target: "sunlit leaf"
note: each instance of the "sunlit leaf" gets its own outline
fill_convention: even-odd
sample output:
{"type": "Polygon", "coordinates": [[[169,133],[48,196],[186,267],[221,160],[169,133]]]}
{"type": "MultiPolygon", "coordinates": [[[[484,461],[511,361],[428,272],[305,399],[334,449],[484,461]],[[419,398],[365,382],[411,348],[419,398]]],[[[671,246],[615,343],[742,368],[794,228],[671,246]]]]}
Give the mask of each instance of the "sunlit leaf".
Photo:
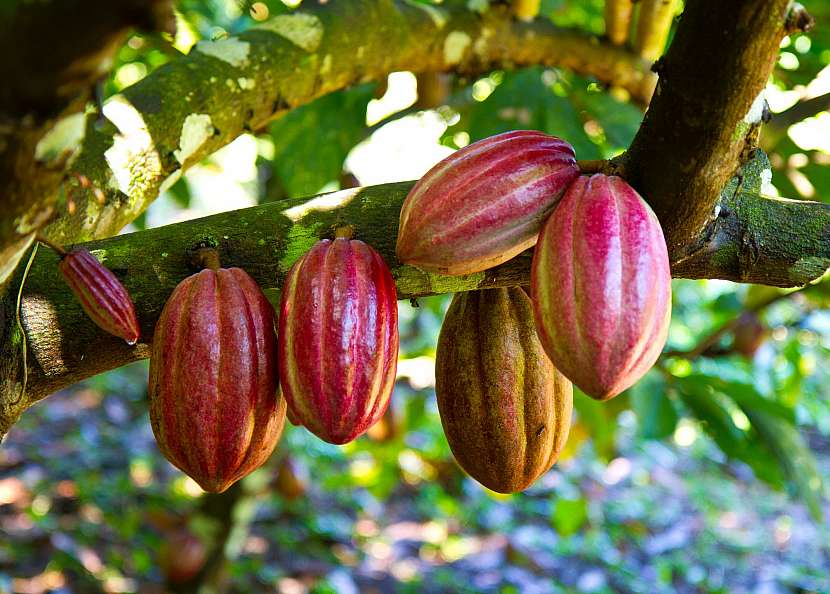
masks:
{"type": "Polygon", "coordinates": [[[819,521],[823,518],[822,503],[824,495],[824,485],[816,465],[816,460],[796,427],[781,418],[761,409],[754,408],[750,405],[741,404],[752,424],[782,467],[790,488],[808,507],[813,517],[819,521]]]}
{"type": "Polygon", "coordinates": [[[477,140],[496,134],[516,129],[534,129],[567,139],[572,144],[579,159],[595,159],[601,156],[598,148],[585,132],[579,114],[569,100],[556,94],[550,84],[546,84],[543,69],[535,67],[512,73],[505,73],[503,82],[482,102],[474,104],[469,113],[469,133],[472,140],[477,140]]]}
{"type": "Polygon", "coordinates": [[[318,192],[326,185],[339,179],[347,153],[366,135],[365,117],[367,105],[372,96],[374,84],[364,84],[345,91],[331,93],[309,104],[293,110],[272,124],[270,130],[275,149],[273,167],[289,197],[312,195],[318,192]]]}
{"type": "Polygon", "coordinates": [[[641,436],[648,439],[662,439],[672,434],[676,427],[678,419],[677,412],[671,399],[667,394],[665,382],[657,372],[649,374],[629,389],[632,407],[637,416],[641,436]]]}
{"type": "Polygon", "coordinates": [[[584,499],[569,499],[560,497],[555,500],[551,517],[551,522],[561,536],[568,536],[578,531],[588,521],[588,502],[584,499]]]}

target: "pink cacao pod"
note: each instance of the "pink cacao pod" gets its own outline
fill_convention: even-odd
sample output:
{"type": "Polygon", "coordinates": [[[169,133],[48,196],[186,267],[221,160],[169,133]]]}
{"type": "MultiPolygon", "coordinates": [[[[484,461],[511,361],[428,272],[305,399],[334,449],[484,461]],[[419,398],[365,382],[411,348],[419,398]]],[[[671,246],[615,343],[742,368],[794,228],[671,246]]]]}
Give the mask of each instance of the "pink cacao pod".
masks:
{"type": "Polygon", "coordinates": [[[289,271],[283,287],[279,325],[278,357],[282,391],[287,401],[291,419],[327,442],[341,444],[354,440],[381,418],[388,405],[396,374],[398,345],[396,286],[387,265],[376,251],[362,241],[341,238],[320,240],[289,271]]]}
{"type": "Polygon", "coordinates": [[[570,428],[573,388],[571,382],[555,368],[544,352],[534,328],[532,305],[524,291],[515,287],[466,292],[455,295],[442,325],[436,354],[435,391],[443,428],[455,459],[467,473],[489,489],[502,493],[523,491],[555,463],[566,442],[570,428]]]}
{"type": "Polygon", "coordinates": [[[579,174],[572,147],[566,141],[535,131],[513,131],[483,139],[457,151],[433,167],[412,188],[402,206],[396,252],[400,261],[428,271],[456,275],[478,272],[505,262],[536,243],[539,230],[567,187],[579,174]]]}
{"type": "Polygon", "coordinates": [[[136,315],[134,305],[127,290],[114,274],[104,266],[88,250],[79,248],[67,253],[60,261],[59,268],[65,280],[89,318],[98,326],[107,332],[123,339],[130,345],[136,344],[140,334],[139,324],[136,315]]]}
{"type": "Polygon", "coordinates": [[[556,367],[588,395],[599,400],[609,399],[635,383],[656,361],[666,341],[671,311],[671,279],[667,249],[661,227],[653,211],[634,189],[619,177],[596,174],[578,178],[570,187],[541,232],[532,263],[531,287],[536,325],[542,344],[556,367]]]}
{"type": "Polygon", "coordinates": [[[202,270],[180,282],[165,305],[155,328],[149,374],[150,421],[159,447],[170,462],[194,479],[207,492],[221,492],[263,464],[271,454],[281,434],[285,418],[285,401],[278,394],[274,310],[255,281],[240,268],[202,270]]]}

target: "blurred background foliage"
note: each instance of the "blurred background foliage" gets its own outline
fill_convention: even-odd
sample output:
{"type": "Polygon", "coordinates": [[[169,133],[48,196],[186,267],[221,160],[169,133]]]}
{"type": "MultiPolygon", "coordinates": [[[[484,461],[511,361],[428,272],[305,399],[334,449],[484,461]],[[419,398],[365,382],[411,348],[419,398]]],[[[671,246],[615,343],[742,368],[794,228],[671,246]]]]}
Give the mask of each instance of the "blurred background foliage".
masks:
{"type": "MultiPolygon", "coordinates": [[[[441,429],[433,392],[435,343],[449,295],[400,304],[401,344],[399,376],[390,413],[365,437],[342,448],[323,443],[301,429],[289,427],[270,463],[223,496],[207,496],[166,462],[155,447],[146,412],[146,364],[136,364],[95,378],[48,399],[25,415],[0,449],[0,592],[135,592],[190,591],[194,574],[205,592],[761,592],[830,592],[830,537],[825,483],[830,475],[830,282],[793,292],[721,282],[676,280],[669,342],[661,362],[638,385],[606,404],[576,395],[577,416],[562,461],[524,494],[508,497],[486,491],[456,468],[441,429]]],[[[257,135],[245,135],[193,168],[124,232],[284,198],[417,177],[450,152],[489,135],[517,128],[534,128],[568,139],[581,159],[609,158],[622,152],[636,133],[645,107],[630,102],[625,92],[557,69],[530,68],[469,79],[449,75],[392,73],[387,80],[343,90],[288,113],[257,135]]],[[[762,190],[769,195],[830,201],[830,4],[807,2],[819,25],[813,33],[786,38],[766,94],[773,117],[760,136],[774,173],[762,190]]],[[[179,0],[177,36],[134,35],[122,49],[110,78],[100,84],[101,101],[203,40],[221,38],[300,4],[286,1],[179,0]]],[[[603,34],[603,1],[543,0],[540,13],[558,24],[603,34]]],[[[467,0],[469,9],[487,10],[487,0],[467,0]]]]}

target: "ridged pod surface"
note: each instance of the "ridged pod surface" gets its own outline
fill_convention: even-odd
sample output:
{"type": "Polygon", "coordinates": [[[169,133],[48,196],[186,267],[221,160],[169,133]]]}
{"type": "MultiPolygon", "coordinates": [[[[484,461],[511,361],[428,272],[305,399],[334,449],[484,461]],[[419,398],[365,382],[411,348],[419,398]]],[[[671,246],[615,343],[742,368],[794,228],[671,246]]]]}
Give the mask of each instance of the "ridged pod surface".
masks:
{"type": "Polygon", "coordinates": [[[583,391],[595,399],[605,400],[618,394],[636,382],[656,361],[666,341],[671,311],[671,278],[666,244],[659,222],[651,209],[635,190],[619,177],[597,174],[581,177],[572,184],[541,232],[532,263],[531,287],[536,323],[541,342],[554,364],[583,391]]]}
{"type": "Polygon", "coordinates": [[[127,290],[114,274],[85,249],[76,249],[64,255],[59,264],[59,268],[65,280],[89,318],[98,326],[107,332],[123,339],[130,345],[136,344],[140,334],[139,325],[132,300],[127,290]]]}
{"type": "Polygon", "coordinates": [[[155,329],[149,375],[150,420],[159,447],[170,462],[194,479],[207,492],[221,492],[263,464],[271,454],[281,434],[285,418],[285,402],[278,393],[274,310],[255,281],[240,268],[206,269],[183,280],[175,289],[164,307],[155,329]]]}
{"type": "Polygon", "coordinates": [[[402,205],[396,255],[401,261],[427,271],[456,275],[478,272],[505,262],[535,244],[541,226],[567,187],[579,174],[572,146],[561,139],[534,131],[514,131],[493,136],[471,144],[455,152],[428,171],[413,187],[402,205]]]}
{"type": "Polygon", "coordinates": [[[489,489],[503,493],[518,492],[528,487],[554,464],[566,442],[570,427],[572,408],[572,383],[557,371],[546,355],[535,332],[531,301],[522,289],[511,288],[475,291],[456,294],[447,313],[440,332],[436,356],[436,395],[443,428],[456,460],[467,473],[489,489]]]}
{"type": "Polygon", "coordinates": [[[289,271],[282,292],[279,327],[279,366],[282,390],[288,405],[292,422],[300,424],[325,441],[336,444],[348,443],[369,429],[383,414],[388,406],[396,374],[398,348],[397,299],[395,283],[387,266],[379,254],[364,242],[342,238],[324,239],[315,244],[289,271]]]}

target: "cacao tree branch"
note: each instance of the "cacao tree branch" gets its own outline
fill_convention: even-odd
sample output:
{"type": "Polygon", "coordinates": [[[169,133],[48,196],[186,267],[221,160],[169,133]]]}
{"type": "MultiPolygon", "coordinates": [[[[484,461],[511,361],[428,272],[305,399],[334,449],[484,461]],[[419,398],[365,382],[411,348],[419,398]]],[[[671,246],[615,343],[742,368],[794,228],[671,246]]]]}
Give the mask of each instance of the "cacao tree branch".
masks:
{"type": "Polygon", "coordinates": [[[628,39],[633,9],[633,0],[606,0],[604,16],[605,20],[606,35],[613,44],[618,45],[624,44],[628,39]]]}
{"type": "Polygon", "coordinates": [[[823,111],[830,110],[830,92],[822,95],[800,101],[784,111],[772,114],[771,120],[763,127],[761,139],[762,146],[767,148],[773,147],[784,137],[791,126],[823,111]]]}
{"type": "Polygon", "coordinates": [[[667,42],[675,12],[676,6],[675,0],[641,0],[640,3],[635,48],[638,53],[645,58],[652,61],[661,56],[667,42]]]}
{"type": "MultiPolygon", "coordinates": [[[[62,244],[111,236],[136,217],[166,187],[175,182],[187,167],[248,131],[260,129],[276,116],[325,94],[361,82],[381,78],[393,71],[453,71],[468,75],[503,68],[538,64],[564,67],[628,90],[642,101],[651,95],[656,79],[645,61],[631,52],[598,41],[588,34],[559,29],[547,21],[517,22],[508,6],[493,6],[482,15],[457,7],[426,6],[399,0],[354,0],[313,4],[289,15],[280,15],[236,37],[199,43],[190,53],[163,66],[104,105],[101,121],[87,121],[81,150],[67,159],[35,161],[21,179],[39,181],[28,194],[22,187],[16,198],[19,224],[0,228],[0,252],[6,265],[0,272],[0,287],[32,238],[55,210],[57,217],[45,234],[62,244]],[[1,251],[14,246],[7,255],[1,251]]],[[[49,131],[58,146],[65,130],[57,126],[49,131]]],[[[40,134],[20,150],[33,154],[40,134]]],[[[77,133],[78,121],[69,127],[77,133]]]]}
{"type": "MultiPolygon", "coordinates": [[[[284,200],[86,244],[124,283],[135,301],[141,327],[141,340],[134,348],[98,329],[86,316],[57,273],[58,255],[46,250],[39,251],[25,286],[21,317],[29,342],[29,387],[25,398],[16,404],[24,371],[20,359],[20,338],[14,323],[14,302],[8,297],[0,302],[0,435],[4,434],[26,408],[47,395],[90,376],[149,356],[154,326],[164,303],[178,282],[195,271],[192,258],[200,247],[208,245],[218,248],[224,266],[241,266],[258,281],[274,304],[288,268],[321,237],[330,236],[337,225],[354,225],[355,237],[367,242],[380,252],[392,269],[401,299],[491,287],[528,285],[531,255],[530,251],[487,272],[455,277],[425,273],[397,262],[395,251],[400,207],[413,181],[347,190],[304,199],[284,200]]],[[[810,259],[830,263],[830,204],[739,197],[749,203],[732,209],[746,208],[752,215],[727,217],[735,226],[721,236],[739,245],[720,244],[720,251],[696,268],[674,263],[673,276],[718,278],[754,282],[785,278],[790,285],[804,285],[823,267],[803,264],[810,259]],[[763,246],[763,267],[735,268],[740,256],[726,257],[727,250],[742,254],[744,236],[758,237],[755,245],[763,246]],[[784,220],[792,234],[767,240],[763,233],[778,233],[784,220]],[[814,221],[823,217],[823,228],[814,221]]]]}
{"type": "Polygon", "coordinates": [[[726,335],[734,330],[740,322],[742,316],[748,313],[757,313],[762,311],[775,303],[784,299],[791,297],[797,293],[782,293],[772,295],[744,309],[737,315],[717,328],[712,332],[703,338],[691,349],[683,351],[678,350],[664,352],[664,357],[678,357],[690,360],[696,359],[703,355],[713,347],[726,335]]]}
{"type": "Polygon", "coordinates": [[[676,262],[696,249],[696,240],[712,234],[704,228],[716,220],[715,209],[721,190],[737,169],[748,148],[748,132],[760,122],[763,104],[758,98],[769,77],[778,54],[780,42],[794,18],[788,11],[790,0],[737,0],[726,2],[719,0],[687,2],[671,46],[654,67],[660,75],[658,85],[642,124],[629,150],[618,161],[620,171],[649,201],[659,218],[669,240],[669,255],[676,262]]]}
{"type": "Polygon", "coordinates": [[[65,157],[53,144],[40,142],[60,117],[65,124],[57,130],[66,137],[76,133],[83,118],[84,103],[91,97],[95,84],[107,70],[116,52],[134,27],[172,31],[175,23],[171,0],[47,0],[36,2],[6,0],[0,7],[0,150],[0,255],[0,289],[33,239],[32,233],[43,226],[55,211],[55,190],[62,180],[62,169],[59,165],[65,157]],[[44,167],[41,161],[51,150],[56,166],[44,167]]]}

